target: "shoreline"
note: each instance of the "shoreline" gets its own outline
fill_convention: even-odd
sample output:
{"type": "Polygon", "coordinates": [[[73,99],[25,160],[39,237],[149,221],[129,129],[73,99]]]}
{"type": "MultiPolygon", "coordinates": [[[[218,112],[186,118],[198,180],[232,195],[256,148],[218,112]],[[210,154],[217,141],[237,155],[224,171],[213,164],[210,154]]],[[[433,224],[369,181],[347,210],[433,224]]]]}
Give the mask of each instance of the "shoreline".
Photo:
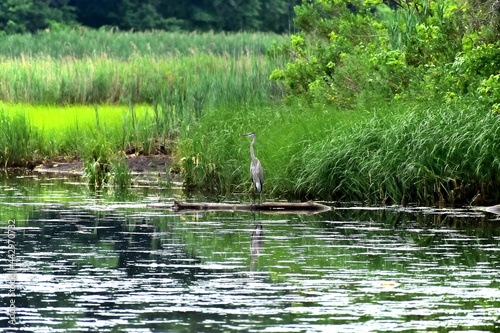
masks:
{"type": "MultiPolygon", "coordinates": [[[[157,178],[173,180],[177,180],[177,174],[168,171],[172,165],[172,157],[169,155],[139,155],[131,154],[126,156],[127,166],[132,176],[137,176],[145,178],[153,176],[157,178]]],[[[23,170],[41,175],[54,174],[61,175],[67,177],[85,177],[84,161],[75,157],[57,157],[43,161],[30,162],[30,165],[24,167],[20,166],[16,167],[4,168],[4,170],[23,170]]]]}

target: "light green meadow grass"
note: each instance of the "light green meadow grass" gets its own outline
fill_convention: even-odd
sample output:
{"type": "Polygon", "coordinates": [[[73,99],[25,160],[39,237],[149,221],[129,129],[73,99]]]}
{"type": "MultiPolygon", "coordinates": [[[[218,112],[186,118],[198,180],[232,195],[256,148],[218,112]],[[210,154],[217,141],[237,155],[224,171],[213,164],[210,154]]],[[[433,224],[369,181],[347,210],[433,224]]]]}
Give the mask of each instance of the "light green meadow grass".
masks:
{"type": "MultiPolygon", "coordinates": [[[[113,151],[125,150],[132,145],[144,148],[148,144],[147,140],[155,137],[166,128],[155,128],[156,124],[152,107],[143,105],[132,108],[125,106],[114,105],[94,106],[77,105],[67,106],[43,105],[12,104],[0,103],[0,109],[3,114],[19,121],[11,123],[25,123],[30,133],[24,138],[29,143],[31,151],[26,151],[21,159],[40,158],[47,158],[64,155],[81,157],[87,153],[96,142],[101,141],[113,151]]],[[[8,146],[9,142],[3,143],[8,146]]],[[[152,153],[152,150],[145,153],[152,153]]]]}

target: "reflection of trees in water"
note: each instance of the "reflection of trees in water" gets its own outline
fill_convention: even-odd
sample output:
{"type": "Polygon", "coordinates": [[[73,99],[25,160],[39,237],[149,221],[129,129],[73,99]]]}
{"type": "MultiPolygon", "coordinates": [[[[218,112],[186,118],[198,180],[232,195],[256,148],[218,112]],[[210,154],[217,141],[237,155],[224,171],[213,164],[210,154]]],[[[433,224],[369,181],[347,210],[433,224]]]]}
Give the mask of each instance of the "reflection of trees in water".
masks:
{"type": "Polygon", "coordinates": [[[167,231],[167,239],[158,240],[157,225],[165,225],[167,217],[150,216],[141,218],[133,217],[125,217],[120,214],[109,212],[101,212],[93,213],[86,211],[51,208],[34,211],[29,220],[29,226],[35,229],[27,229],[19,240],[19,253],[48,253],[51,257],[50,262],[39,262],[46,260],[42,256],[36,265],[50,267],[54,261],[63,262],[66,267],[63,271],[57,271],[57,274],[72,275],[79,275],[80,270],[92,267],[106,269],[119,269],[123,271],[130,277],[135,277],[145,274],[167,274],[171,278],[177,279],[184,284],[190,284],[200,276],[199,260],[189,255],[186,251],[184,246],[178,242],[169,240],[167,231]],[[107,259],[100,259],[93,256],[87,256],[90,252],[107,259]],[[179,268],[179,263],[186,263],[187,259],[190,264],[179,268]],[[75,256],[68,256],[67,253],[75,253],[75,256]],[[150,265],[154,262],[162,265],[150,265]],[[158,252],[160,246],[164,251],[158,252]]]}
{"type": "Polygon", "coordinates": [[[376,270],[382,267],[399,271],[405,271],[416,262],[431,263],[439,262],[439,266],[456,267],[473,267],[482,262],[500,261],[500,255],[487,249],[493,243],[500,230],[491,216],[464,209],[442,209],[407,207],[354,209],[347,207],[321,214],[321,220],[312,221],[307,225],[321,228],[326,234],[330,233],[335,246],[345,245],[345,248],[336,247],[335,250],[325,250],[325,254],[357,258],[358,262],[363,262],[369,269],[376,270]]]}
{"type": "MultiPolygon", "coordinates": [[[[18,257],[18,273],[30,273],[44,276],[41,280],[50,279],[47,283],[54,286],[52,290],[39,289],[31,285],[37,282],[27,282],[31,291],[27,292],[23,289],[23,282],[19,282],[16,303],[17,308],[47,309],[47,305],[66,308],[79,308],[72,314],[73,318],[99,318],[103,310],[133,311],[143,309],[145,302],[138,300],[121,302],[117,300],[135,293],[146,295],[165,288],[165,284],[189,288],[199,277],[208,276],[199,266],[199,260],[191,258],[185,251],[185,246],[177,240],[171,240],[174,236],[167,231],[160,233],[167,238],[160,240],[158,230],[160,225],[168,225],[167,217],[146,216],[137,218],[137,214],[126,216],[110,212],[93,212],[51,207],[33,211],[28,221],[28,229],[19,230],[16,240],[18,257]],[[60,290],[56,289],[60,280],[66,286],[60,290]],[[107,285],[107,281],[115,281],[116,287],[107,285]],[[30,257],[30,253],[37,254],[30,257]]],[[[66,319],[67,313],[48,310],[42,315],[51,317],[54,322],[63,322],[71,326],[66,319]]],[[[154,319],[159,316],[154,313],[140,315],[154,319]]]]}

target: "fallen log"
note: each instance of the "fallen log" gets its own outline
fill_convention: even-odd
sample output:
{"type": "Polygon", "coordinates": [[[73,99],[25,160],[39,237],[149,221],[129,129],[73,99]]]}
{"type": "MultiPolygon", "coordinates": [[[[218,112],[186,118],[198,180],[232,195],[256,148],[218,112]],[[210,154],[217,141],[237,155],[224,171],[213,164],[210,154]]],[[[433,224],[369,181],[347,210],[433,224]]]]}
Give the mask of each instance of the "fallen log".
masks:
{"type": "Polygon", "coordinates": [[[207,203],[193,203],[174,200],[174,211],[243,211],[258,212],[281,213],[301,213],[310,214],[330,210],[330,207],[317,203],[311,201],[299,203],[281,202],[268,202],[253,204],[229,204],[207,203]]]}
{"type": "Polygon", "coordinates": [[[494,205],[496,206],[485,207],[485,211],[491,213],[500,215],[500,205],[494,205]]]}

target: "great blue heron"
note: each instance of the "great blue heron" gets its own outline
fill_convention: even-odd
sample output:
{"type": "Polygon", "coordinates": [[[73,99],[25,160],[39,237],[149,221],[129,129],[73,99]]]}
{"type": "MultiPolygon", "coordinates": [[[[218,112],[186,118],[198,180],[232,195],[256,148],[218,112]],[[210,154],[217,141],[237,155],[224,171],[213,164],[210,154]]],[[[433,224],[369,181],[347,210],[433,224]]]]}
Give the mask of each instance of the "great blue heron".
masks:
{"type": "Polygon", "coordinates": [[[250,145],[250,153],[252,161],[250,167],[250,172],[255,192],[260,194],[263,190],[264,176],[263,169],[261,163],[255,156],[253,148],[256,141],[256,135],[252,132],[240,136],[252,137],[252,141],[250,145]]]}

